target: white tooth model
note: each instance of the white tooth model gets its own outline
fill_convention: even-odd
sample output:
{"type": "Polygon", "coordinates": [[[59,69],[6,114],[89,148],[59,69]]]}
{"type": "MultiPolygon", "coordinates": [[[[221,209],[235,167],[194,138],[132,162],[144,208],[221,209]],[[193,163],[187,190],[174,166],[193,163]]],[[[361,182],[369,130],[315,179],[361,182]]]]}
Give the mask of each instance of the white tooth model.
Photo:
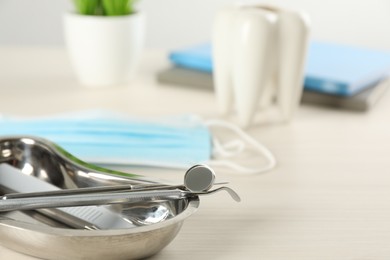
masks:
{"type": "Polygon", "coordinates": [[[281,120],[286,121],[291,119],[295,110],[299,103],[303,88],[303,80],[304,66],[308,42],[309,22],[307,17],[303,12],[259,6],[235,6],[226,8],[218,12],[214,24],[212,41],[213,45],[214,86],[219,108],[222,113],[229,113],[235,104],[240,126],[247,127],[252,124],[254,116],[261,104],[265,106],[276,106],[279,112],[281,120]]]}

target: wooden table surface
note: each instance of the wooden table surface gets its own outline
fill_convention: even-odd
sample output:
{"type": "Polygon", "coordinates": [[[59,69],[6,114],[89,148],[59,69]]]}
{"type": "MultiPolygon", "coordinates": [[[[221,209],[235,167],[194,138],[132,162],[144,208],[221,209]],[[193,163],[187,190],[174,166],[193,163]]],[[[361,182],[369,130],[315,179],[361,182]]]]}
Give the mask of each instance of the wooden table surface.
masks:
{"type": "MultiPolygon", "coordinates": [[[[301,106],[291,124],[278,124],[258,125],[249,129],[248,133],[267,146],[277,156],[278,166],[270,172],[258,175],[246,175],[217,169],[218,178],[229,182],[242,198],[242,203],[236,203],[223,193],[201,198],[199,210],[187,220],[174,241],[152,259],[348,259],[390,259],[390,96],[388,92],[369,113],[360,113],[310,106],[301,106]]],[[[218,117],[214,97],[211,91],[199,90],[183,86],[162,86],[155,82],[156,72],[168,66],[165,52],[161,50],[148,50],[144,54],[138,75],[129,85],[102,89],[88,89],[78,84],[63,49],[44,48],[0,47],[0,115],[37,116],[90,109],[109,109],[129,114],[151,118],[166,115],[194,113],[206,118],[218,117]]],[[[139,172],[166,179],[182,180],[182,172],[177,170],[148,170],[140,168],[139,172]]],[[[0,246],[0,259],[35,259],[0,246]]]]}

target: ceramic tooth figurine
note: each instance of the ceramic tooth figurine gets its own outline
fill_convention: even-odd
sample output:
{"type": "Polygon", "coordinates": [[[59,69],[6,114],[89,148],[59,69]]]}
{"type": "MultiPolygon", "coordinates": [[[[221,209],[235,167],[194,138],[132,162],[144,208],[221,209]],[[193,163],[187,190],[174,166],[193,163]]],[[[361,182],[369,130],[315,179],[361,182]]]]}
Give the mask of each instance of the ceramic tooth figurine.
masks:
{"type": "Polygon", "coordinates": [[[232,43],[234,35],[231,33],[231,29],[234,23],[235,16],[239,9],[235,7],[226,7],[218,12],[215,19],[213,31],[212,45],[213,67],[213,72],[214,84],[218,108],[221,114],[228,114],[232,108],[233,100],[233,93],[232,76],[231,78],[233,58],[231,54],[233,49],[233,45],[232,43]]]}
{"type": "Polygon", "coordinates": [[[274,13],[267,10],[244,7],[242,7],[240,11],[236,16],[235,22],[231,32],[234,36],[234,41],[232,53],[233,59],[232,66],[233,70],[232,77],[234,97],[239,123],[242,127],[248,127],[251,123],[258,106],[260,96],[265,93],[265,89],[272,69],[268,62],[272,59],[273,41],[275,37],[275,28],[277,21],[277,17],[274,13]]]}
{"type": "Polygon", "coordinates": [[[240,125],[247,128],[252,124],[254,116],[260,108],[276,107],[279,112],[281,121],[287,121],[291,119],[294,112],[299,103],[301,94],[303,90],[303,73],[308,39],[309,25],[308,17],[304,13],[266,6],[236,6],[222,9],[217,15],[214,24],[213,43],[214,82],[216,97],[221,112],[228,113],[235,105],[240,125]]]}

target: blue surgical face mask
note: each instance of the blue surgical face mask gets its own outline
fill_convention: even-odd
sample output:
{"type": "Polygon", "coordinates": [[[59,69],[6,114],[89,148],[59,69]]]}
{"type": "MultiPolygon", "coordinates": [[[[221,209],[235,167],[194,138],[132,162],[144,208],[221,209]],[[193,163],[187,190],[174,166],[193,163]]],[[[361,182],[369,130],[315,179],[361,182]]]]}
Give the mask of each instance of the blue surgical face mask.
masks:
{"type": "Polygon", "coordinates": [[[16,118],[0,118],[0,135],[25,135],[42,137],[56,143],[80,159],[93,163],[105,164],[151,166],[163,167],[186,168],[199,163],[204,163],[229,167],[237,171],[253,173],[265,171],[274,167],[275,161],[271,153],[264,147],[243,132],[237,127],[231,124],[218,121],[203,121],[199,117],[190,115],[149,120],[143,120],[127,117],[109,112],[96,111],[73,114],[61,115],[52,117],[24,119],[16,118]],[[248,144],[263,155],[269,161],[260,168],[249,169],[233,162],[232,157],[241,153],[248,144]],[[214,128],[227,128],[241,136],[238,140],[221,143],[210,130],[214,128]]]}

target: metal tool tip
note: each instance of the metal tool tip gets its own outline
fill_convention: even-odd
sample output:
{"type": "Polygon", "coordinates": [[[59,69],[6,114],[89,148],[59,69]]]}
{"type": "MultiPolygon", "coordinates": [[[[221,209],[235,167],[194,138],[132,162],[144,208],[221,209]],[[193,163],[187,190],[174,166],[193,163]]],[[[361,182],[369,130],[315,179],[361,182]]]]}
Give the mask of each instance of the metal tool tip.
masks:
{"type": "Polygon", "coordinates": [[[187,170],[187,171],[184,177],[184,184],[187,189],[193,192],[203,192],[209,190],[214,184],[215,178],[215,174],[213,170],[209,167],[205,165],[196,165],[187,170]]]}

